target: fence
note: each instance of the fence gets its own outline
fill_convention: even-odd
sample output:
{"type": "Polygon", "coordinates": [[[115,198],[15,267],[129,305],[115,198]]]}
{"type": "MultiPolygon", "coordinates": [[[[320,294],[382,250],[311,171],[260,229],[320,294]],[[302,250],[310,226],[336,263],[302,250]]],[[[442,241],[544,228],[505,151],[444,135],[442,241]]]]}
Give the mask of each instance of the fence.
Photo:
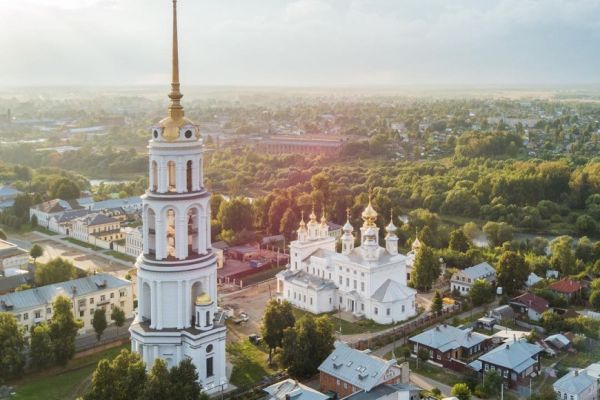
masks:
{"type": "Polygon", "coordinates": [[[455,304],[443,310],[443,312],[439,315],[425,314],[413,320],[391,329],[375,335],[368,339],[359,340],[353,343],[352,346],[357,349],[362,350],[369,348],[378,348],[399,340],[403,340],[407,338],[407,336],[420,329],[443,321],[460,312],[460,306],[455,304]]]}

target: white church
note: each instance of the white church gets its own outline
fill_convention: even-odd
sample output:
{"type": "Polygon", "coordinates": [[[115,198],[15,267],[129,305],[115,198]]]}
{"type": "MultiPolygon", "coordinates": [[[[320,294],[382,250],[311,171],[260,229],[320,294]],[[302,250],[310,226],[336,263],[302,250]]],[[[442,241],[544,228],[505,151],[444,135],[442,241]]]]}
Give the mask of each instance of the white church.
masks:
{"type": "Polygon", "coordinates": [[[137,259],[138,314],[130,327],[132,351],[140,353],[149,370],[157,358],[163,359],[169,368],[189,357],[197,369],[200,383],[206,392],[213,393],[227,388],[225,343],[226,339],[226,327],[215,319],[217,304],[217,258],[211,247],[210,234],[210,193],[205,190],[203,183],[203,143],[197,126],[183,115],[179,80],[176,0],[173,4],[173,35],[172,78],[168,116],[152,128],[152,137],[149,143],[149,187],[143,197],[143,253],[137,259]]]}
{"type": "Polygon", "coordinates": [[[367,318],[381,324],[389,324],[405,320],[416,315],[416,290],[407,287],[407,274],[406,265],[409,259],[398,252],[398,239],[393,221],[386,227],[385,247],[379,246],[379,229],[376,225],[377,213],[373,208],[369,199],[369,204],[362,213],[363,225],[360,229],[360,247],[355,247],[354,229],[348,220],[344,226],[341,241],[342,247],[341,252],[337,252],[335,238],[327,236],[327,222],[324,215],[318,223],[314,210],[311,214],[309,222],[305,224],[304,217],[297,232],[298,239],[290,243],[290,263],[289,268],[277,274],[277,291],[280,299],[289,301],[293,306],[316,314],[341,310],[349,312],[358,318],[367,318]]]}

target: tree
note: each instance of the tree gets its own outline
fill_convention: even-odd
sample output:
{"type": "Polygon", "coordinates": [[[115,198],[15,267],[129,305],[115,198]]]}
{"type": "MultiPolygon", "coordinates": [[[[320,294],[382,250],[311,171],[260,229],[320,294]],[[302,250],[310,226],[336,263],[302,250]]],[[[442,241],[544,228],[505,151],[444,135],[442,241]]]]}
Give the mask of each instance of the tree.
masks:
{"type": "Polygon", "coordinates": [[[75,266],[69,261],[59,257],[57,257],[42,265],[37,266],[35,272],[35,281],[36,285],[41,286],[70,280],[77,277],[77,272],[75,266]]]}
{"type": "Polygon", "coordinates": [[[468,222],[466,223],[465,223],[462,229],[463,232],[468,239],[472,241],[476,239],[477,239],[481,232],[478,226],[473,222],[468,222]]]}
{"type": "Polygon", "coordinates": [[[139,355],[123,349],[117,357],[111,361],[104,359],[99,362],[97,367],[93,374],[91,388],[83,397],[84,400],[103,400],[107,399],[116,400],[125,400],[138,399],[141,393],[143,393],[146,381],[146,373],[145,366],[139,355]]]}
{"type": "Polygon", "coordinates": [[[432,286],[434,282],[440,275],[440,264],[438,259],[433,252],[428,246],[422,245],[415,257],[411,279],[413,286],[419,290],[429,290],[432,286]]]}
{"type": "Polygon", "coordinates": [[[294,326],[295,320],[290,303],[286,301],[280,302],[272,298],[268,303],[263,317],[263,321],[261,327],[261,334],[264,340],[269,347],[269,365],[272,361],[272,351],[276,348],[281,346],[285,329],[294,326]]]}
{"type": "Polygon", "coordinates": [[[465,383],[457,383],[452,387],[451,394],[456,397],[460,400],[470,400],[471,398],[471,392],[468,385],[465,383]]]}
{"type": "Polygon", "coordinates": [[[7,240],[7,236],[5,232],[1,229],[0,230],[0,240],[7,240]]]}
{"type": "Polygon", "coordinates": [[[63,366],[72,358],[75,353],[75,338],[79,329],[84,325],[81,321],[75,320],[71,300],[65,296],[57,296],[53,303],[52,317],[49,326],[53,352],[57,364],[63,366]]]}
{"type": "Polygon", "coordinates": [[[32,215],[30,222],[31,222],[31,226],[32,228],[36,228],[38,225],[38,218],[36,214],[32,215]]]}
{"type": "Polygon", "coordinates": [[[426,348],[420,347],[417,352],[417,356],[422,362],[426,362],[429,358],[430,355],[428,350],[426,348]]]}
{"type": "Polygon", "coordinates": [[[594,290],[591,294],[589,298],[589,302],[592,307],[596,310],[600,310],[600,290],[594,290]]]}
{"type": "Polygon", "coordinates": [[[33,244],[32,248],[30,250],[30,255],[34,260],[34,265],[35,263],[37,258],[41,257],[42,256],[44,251],[42,247],[39,244],[35,243],[37,244],[33,244]]]}
{"type": "Polygon", "coordinates": [[[550,245],[551,254],[550,263],[551,267],[561,272],[562,276],[567,276],[576,273],[576,267],[577,261],[572,248],[572,238],[569,236],[560,236],[552,241],[550,245]]]}
{"type": "Polygon", "coordinates": [[[289,240],[293,239],[295,231],[298,227],[299,219],[294,210],[290,208],[286,210],[282,217],[280,225],[279,230],[289,240]]]}
{"type": "Polygon", "coordinates": [[[24,352],[25,342],[22,331],[19,329],[16,318],[10,313],[0,312],[0,381],[12,378],[20,377],[23,371],[25,364],[25,354],[24,352]]]}
{"type": "Polygon", "coordinates": [[[493,298],[493,289],[491,285],[487,280],[483,279],[477,279],[473,284],[469,292],[469,297],[473,306],[479,306],[483,304],[489,303],[493,298]]]}
{"type": "Polygon", "coordinates": [[[312,376],[317,372],[317,368],[330,353],[333,348],[334,336],[334,329],[327,315],[315,319],[312,315],[305,315],[296,321],[294,327],[285,329],[282,344],[282,360],[291,376],[298,378],[304,378],[312,376]]]}
{"type": "Polygon", "coordinates": [[[30,344],[31,367],[38,369],[43,369],[53,364],[54,362],[54,356],[50,334],[50,330],[47,324],[42,323],[35,326],[31,331],[30,344]]]}
{"type": "Polygon", "coordinates": [[[97,340],[100,341],[101,337],[107,326],[106,311],[102,308],[97,308],[94,312],[92,321],[92,325],[96,334],[97,340]]]}
{"type": "Polygon", "coordinates": [[[252,229],[253,223],[253,212],[251,203],[245,199],[240,197],[236,197],[228,201],[224,201],[220,202],[217,218],[221,224],[223,230],[232,230],[236,232],[246,229],[248,230],[252,229]]]}
{"type": "Polygon", "coordinates": [[[523,287],[529,275],[529,268],[524,258],[520,254],[510,251],[504,251],[499,258],[496,269],[497,275],[497,284],[503,288],[504,293],[509,294],[513,294],[523,287]]]}
{"type": "Polygon", "coordinates": [[[484,224],[483,230],[492,246],[496,247],[500,246],[505,242],[512,240],[513,236],[513,227],[503,222],[498,223],[491,221],[484,224]]]}
{"type": "Polygon", "coordinates": [[[595,221],[591,216],[585,214],[578,217],[575,223],[575,226],[580,234],[588,234],[593,235],[597,229],[597,225],[595,221]]]}
{"type": "Polygon", "coordinates": [[[443,300],[441,295],[439,291],[436,290],[435,293],[432,303],[431,308],[431,312],[435,314],[435,315],[439,315],[442,313],[443,307],[443,300]]]}
{"type": "Polygon", "coordinates": [[[190,359],[188,358],[182,360],[179,365],[172,367],[169,373],[169,378],[171,386],[171,395],[166,398],[173,399],[175,398],[183,400],[207,400],[210,398],[206,394],[201,392],[202,387],[198,382],[198,374],[196,368],[190,359]]]}
{"type": "Polygon", "coordinates": [[[496,371],[489,370],[484,373],[483,384],[483,388],[486,394],[493,397],[497,395],[500,391],[500,387],[503,383],[503,379],[501,375],[496,371]]]}
{"type": "Polygon", "coordinates": [[[457,229],[452,231],[450,235],[449,248],[455,251],[464,253],[469,249],[470,245],[469,241],[467,237],[462,229],[457,229]]]}
{"type": "Polygon", "coordinates": [[[138,400],[168,399],[173,391],[169,375],[169,371],[164,360],[157,358],[154,363],[150,372],[147,377],[147,380],[143,392],[138,400]]]}
{"type": "Polygon", "coordinates": [[[50,193],[50,197],[54,198],[58,198],[64,200],[70,200],[77,199],[80,194],[80,190],[75,182],[68,178],[60,178],[52,183],[49,188],[50,193]]]}
{"type": "Polygon", "coordinates": [[[117,336],[118,334],[118,328],[122,327],[124,324],[126,317],[125,319],[125,314],[123,310],[119,307],[115,306],[112,310],[110,318],[114,321],[116,326],[117,326],[117,336]]]}

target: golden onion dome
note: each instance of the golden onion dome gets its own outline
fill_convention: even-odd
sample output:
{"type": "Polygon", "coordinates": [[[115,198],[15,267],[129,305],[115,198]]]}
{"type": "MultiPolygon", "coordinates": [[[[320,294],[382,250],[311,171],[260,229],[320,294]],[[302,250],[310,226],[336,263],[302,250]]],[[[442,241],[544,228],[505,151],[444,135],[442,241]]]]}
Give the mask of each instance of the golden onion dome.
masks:
{"type": "Polygon", "coordinates": [[[374,208],[373,209],[372,205],[370,201],[367,206],[363,212],[362,211],[362,215],[363,219],[376,219],[378,215],[374,208]]]}
{"type": "Polygon", "coordinates": [[[200,295],[196,297],[195,305],[208,305],[212,303],[212,301],[211,296],[206,293],[201,293],[200,295]]]}
{"type": "MultiPolygon", "coordinates": [[[[175,118],[172,116],[167,116],[158,123],[163,129],[163,138],[168,141],[173,141],[179,138],[180,133],[180,129],[184,126],[189,125],[194,125],[194,123],[186,117],[182,116],[175,118]]],[[[198,137],[198,134],[195,135],[198,137]]]]}

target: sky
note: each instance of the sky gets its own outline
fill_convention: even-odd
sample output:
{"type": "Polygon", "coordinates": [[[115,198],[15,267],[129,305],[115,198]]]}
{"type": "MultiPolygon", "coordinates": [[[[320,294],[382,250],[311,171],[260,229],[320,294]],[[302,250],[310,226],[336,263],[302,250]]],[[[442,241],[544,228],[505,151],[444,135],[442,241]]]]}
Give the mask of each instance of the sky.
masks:
{"type": "MultiPolygon", "coordinates": [[[[600,0],[178,0],[181,77],[182,85],[273,86],[371,86],[584,85],[600,83],[600,0]]],[[[156,85],[170,81],[171,0],[0,0],[0,86],[77,85],[156,85]]]]}

